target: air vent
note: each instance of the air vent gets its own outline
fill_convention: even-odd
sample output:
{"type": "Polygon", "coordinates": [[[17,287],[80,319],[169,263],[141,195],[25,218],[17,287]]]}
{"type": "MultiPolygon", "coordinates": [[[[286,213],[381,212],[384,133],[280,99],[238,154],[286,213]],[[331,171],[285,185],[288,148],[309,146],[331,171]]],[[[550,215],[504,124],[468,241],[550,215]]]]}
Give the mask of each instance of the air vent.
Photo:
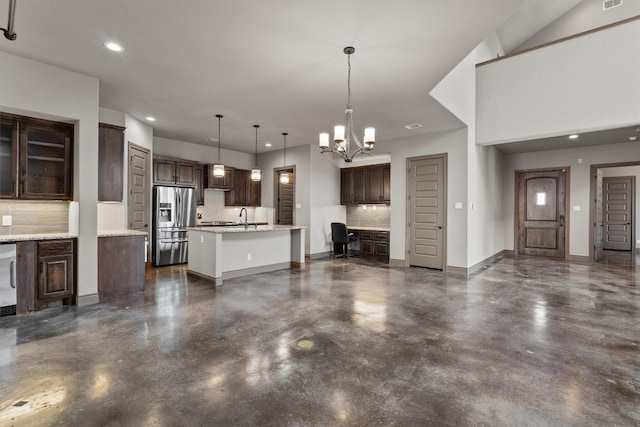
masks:
{"type": "Polygon", "coordinates": [[[418,123],[414,123],[414,124],[405,125],[404,127],[409,130],[411,130],[418,129],[423,127],[422,125],[418,123]]]}
{"type": "Polygon", "coordinates": [[[622,0],[604,0],[603,3],[603,10],[606,10],[622,5],[622,0]]]}

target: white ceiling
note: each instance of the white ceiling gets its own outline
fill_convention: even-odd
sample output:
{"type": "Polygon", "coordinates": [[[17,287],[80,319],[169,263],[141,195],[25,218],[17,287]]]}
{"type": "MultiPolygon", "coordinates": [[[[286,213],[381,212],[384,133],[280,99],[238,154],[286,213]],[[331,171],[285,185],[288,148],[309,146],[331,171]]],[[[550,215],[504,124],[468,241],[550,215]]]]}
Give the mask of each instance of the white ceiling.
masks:
{"type": "MultiPolygon", "coordinates": [[[[100,79],[100,106],[128,113],[141,120],[150,114],[158,119],[153,125],[155,136],[209,145],[205,138],[218,136],[215,114],[222,114],[222,148],[253,153],[255,140],[254,124],[260,124],[260,151],[265,151],[264,142],[274,142],[273,150],[281,148],[282,131],[289,131],[288,145],[317,144],[317,134],[345,120],[347,61],[342,49],[350,44],[357,49],[352,58],[352,98],[355,125],[361,130],[366,126],[376,126],[378,141],[462,127],[461,123],[427,94],[458,62],[519,8],[523,0],[263,0],[170,0],[18,0],[16,10],[16,41],[0,40],[0,50],[24,56],[100,79]],[[124,52],[117,54],[104,49],[103,43],[112,40],[124,45],[124,52]],[[408,132],[403,125],[421,122],[423,129],[408,132]]],[[[0,26],[5,26],[5,1],[0,0],[0,26]]]]}

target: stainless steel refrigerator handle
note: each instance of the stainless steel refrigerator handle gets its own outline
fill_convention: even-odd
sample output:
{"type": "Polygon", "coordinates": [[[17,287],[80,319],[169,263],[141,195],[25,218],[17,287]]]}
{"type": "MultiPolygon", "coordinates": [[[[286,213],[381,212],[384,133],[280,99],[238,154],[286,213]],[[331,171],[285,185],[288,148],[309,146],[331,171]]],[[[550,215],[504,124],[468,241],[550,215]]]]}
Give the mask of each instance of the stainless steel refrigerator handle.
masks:
{"type": "Polygon", "coordinates": [[[177,205],[177,222],[179,228],[183,227],[182,216],[182,194],[181,189],[177,189],[176,191],[177,205]]]}
{"type": "Polygon", "coordinates": [[[15,261],[11,260],[13,261],[10,261],[10,287],[14,289],[16,288],[15,279],[15,261]]]}

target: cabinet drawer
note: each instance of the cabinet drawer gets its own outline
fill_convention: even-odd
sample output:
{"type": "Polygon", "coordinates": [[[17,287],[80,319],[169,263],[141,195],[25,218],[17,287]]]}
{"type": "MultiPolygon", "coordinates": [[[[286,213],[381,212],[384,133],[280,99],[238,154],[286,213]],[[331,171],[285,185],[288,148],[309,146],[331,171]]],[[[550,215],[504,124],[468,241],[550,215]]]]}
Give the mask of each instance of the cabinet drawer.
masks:
{"type": "Polygon", "coordinates": [[[73,254],[73,244],[72,240],[53,240],[51,241],[44,241],[38,242],[38,256],[49,256],[56,255],[73,254]]]}
{"type": "Polygon", "coordinates": [[[360,230],[359,235],[360,240],[373,240],[374,238],[374,233],[370,231],[361,231],[360,230]]]}
{"type": "Polygon", "coordinates": [[[388,242],[389,240],[389,232],[383,231],[376,231],[375,234],[375,240],[377,241],[388,242]]]}

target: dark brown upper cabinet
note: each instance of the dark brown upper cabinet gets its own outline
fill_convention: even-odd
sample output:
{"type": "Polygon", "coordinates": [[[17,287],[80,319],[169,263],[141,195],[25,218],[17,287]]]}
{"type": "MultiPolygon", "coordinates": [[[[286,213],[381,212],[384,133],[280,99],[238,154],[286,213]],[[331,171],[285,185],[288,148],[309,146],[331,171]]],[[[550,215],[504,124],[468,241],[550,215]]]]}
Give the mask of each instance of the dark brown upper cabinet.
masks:
{"type": "Polygon", "coordinates": [[[0,113],[0,198],[10,198],[51,200],[71,200],[73,196],[73,143],[74,125],[70,124],[4,113],[0,113]]]}
{"type": "Polygon", "coordinates": [[[186,160],[178,159],[167,157],[154,156],[153,163],[153,180],[155,185],[170,185],[192,187],[196,187],[196,171],[197,163],[186,160]]]}
{"type": "Polygon", "coordinates": [[[0,198],[16,198],[16,192],[17,166],[18,140],[18,122],[16,119],[4,116],[0,114],[0,198]]]}
{"type": "Polygon", "coordinates": [[[213,177],[213,165],[205,165],[205,188],[223,190],[230,190],[233,188],[234,174],[234,168],[224,166],[225,173],[223,177],[213,177]]]}
{"type": "Polygon", "coordinates": [[[359,167],[347,168],[341,169],[341,204],[345,205],[360,204],[388,204],[390,201],[390,163],[359,167]]]}
{"type": "Polygon", "coordinates": [[[195,183],[196,205],[204,205],[204,165],[200,164],[195,166],[195,183]]]}
{"type": "Polygon", "coordinates": [[[248,170],[235,169],[233,173],[233,182],[232,189],[225,193],[225,206],[260,206],[261,202],[261,181],[252,181],[250,177],[252,172],[248,170]]]}
{"type": "Polygon", "coordinates": [[[98,201],[107,201],[122,202],[123,198],[124,150],[124,127],[100,123],[99,126],[99,144],[98,189],[98,201]]]}

